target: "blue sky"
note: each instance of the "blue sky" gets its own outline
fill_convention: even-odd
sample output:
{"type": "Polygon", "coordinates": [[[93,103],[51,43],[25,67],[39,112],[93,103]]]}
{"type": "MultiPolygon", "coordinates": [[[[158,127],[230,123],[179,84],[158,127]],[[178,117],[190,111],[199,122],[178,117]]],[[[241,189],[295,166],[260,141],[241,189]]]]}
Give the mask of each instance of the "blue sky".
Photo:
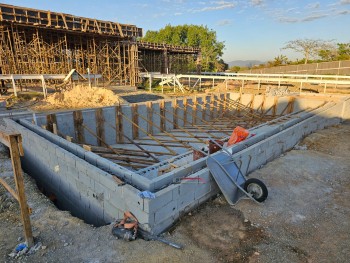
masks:
{"type": "Polygon", "coordinates": [[[208,1],[202,0],[196,1],[192,0],[125,0],[121,1],[93,0],[80,1],[76,0],[61,0],[57,1],[51,0],[12,0],[0,2],[9,4],[47,10],[72,14],[79,16],[91,17],[103,20],[116,21],[123,23],[134,24],[144,29],[144,35],[147,30],[158,30],[166,25],[193,24],[206,25],[217,32],[218,41],[224,41],[226,46],[223,57],[225,61],[255,59],[263,61],[271,60],[275,57],[282,54],[292,59],[303,57],[290,51],[281,49],[287,41],[303,38],[308,38],[328,40],[332,40],[336,43],[350,43],[350,0],[339,0],[331,1],[325,0],[313,1],[303,0],[228,0],[208,1]]]}

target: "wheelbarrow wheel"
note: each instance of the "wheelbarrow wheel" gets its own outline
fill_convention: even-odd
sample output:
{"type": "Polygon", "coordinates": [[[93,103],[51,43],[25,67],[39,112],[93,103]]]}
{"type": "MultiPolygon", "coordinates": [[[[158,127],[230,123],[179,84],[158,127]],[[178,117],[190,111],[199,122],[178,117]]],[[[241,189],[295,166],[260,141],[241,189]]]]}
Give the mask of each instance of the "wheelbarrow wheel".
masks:
{"type": "Polygon", "coordinates": [[[261,202],[265,201],[268,195],[268,191],[266,185],[260,180],[255,178],[251,178],[247,180],[244,185],[244,190],[252,196],[256,201],[261,202]]]}

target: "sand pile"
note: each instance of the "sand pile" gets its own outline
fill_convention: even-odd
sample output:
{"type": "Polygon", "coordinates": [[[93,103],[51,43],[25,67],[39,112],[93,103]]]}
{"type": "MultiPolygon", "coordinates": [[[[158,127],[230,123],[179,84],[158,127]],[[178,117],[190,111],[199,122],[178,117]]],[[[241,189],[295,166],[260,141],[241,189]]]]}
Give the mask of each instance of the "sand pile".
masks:
{"type": "Polygon", "coordinates": [[[64,92],[58,92],[48,96],[46,100],[52,107],[57,108],[70,108],[93,107],[110,106],[118,104],[120,100],[119,96],[114,94],[111,90],[109,90],[102,88],[98,88],[78,85],[72,89],[64,92]]]}

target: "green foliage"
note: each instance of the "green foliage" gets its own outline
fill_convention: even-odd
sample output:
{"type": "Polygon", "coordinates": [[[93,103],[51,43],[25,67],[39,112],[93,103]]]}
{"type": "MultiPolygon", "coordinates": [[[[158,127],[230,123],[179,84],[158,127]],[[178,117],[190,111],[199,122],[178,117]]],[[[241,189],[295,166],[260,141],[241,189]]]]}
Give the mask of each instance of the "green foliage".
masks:
{"type": "Polygon", "coordinates": [[[229,71],[232,72],[238,72],[242,69],[241,68],[240,66],[233,66],[229,68],[229,71]]]}
{"type": "Polygon", "coordinates": [[[338,51],[337,53],[338,57],[337,55],[338,60],[349,60],[350,58],[350,43],[338,43],[337,45],[338,47],[338,51]]]}
{"type": "Polygon", "coordinates": [[[169,24],[163,28],[158,31],[147,31],[146,34],[142,40],[144,41],[158,43],[164,43],[174,45],[186,46],[199,47],[201,48],[202,58],[201,65],[202,63],[202,71],[222,71],[222,69],[227,67],[223,61],[223,60],[219,58],[223,55],[224,43],[217,40],[216,32],[209,29],[205,26],[193,25],[184,25],[172,26],[169,24]]]}
{"type": "Polygon", "coordinates": [[[272,67],[277,66],[286,65],[290,63],[289,59],[284,55],[280,55],[276,57],[275,57],[273,61],[269,61],[268,60],[267,65],[272,67]]]}
{"type": "Polygon", "coordinates": [[[337,45],[332,48],[328,49],[323,49],[319,50],[319,54],[318,54],[322,61],[332,61],[345,60],[349,60],[350,58],[350,43],[337,43],[337,45]]]}

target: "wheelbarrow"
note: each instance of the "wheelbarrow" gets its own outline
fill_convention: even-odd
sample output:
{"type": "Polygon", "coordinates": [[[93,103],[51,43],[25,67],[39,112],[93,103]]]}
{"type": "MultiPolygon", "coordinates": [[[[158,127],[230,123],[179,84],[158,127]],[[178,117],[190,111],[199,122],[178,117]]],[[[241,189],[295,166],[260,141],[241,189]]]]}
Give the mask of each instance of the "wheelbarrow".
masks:
{"type": "Polygon", "coordinates": [[[251,178],[247,179],[243,174],[233,159],[231,153],[221,145],[217,144],[222,150],[214,155],[208,154],[208,157],[206,161],[208,169],[209,169],[214,179],[218,185],[221,191],[230,205],[234,205],[243,197],[247,197],[252,200],[258,203],[265,201],[268,195],[268,191],[266,185],[260,180],[256,178],[251,178]]]}

